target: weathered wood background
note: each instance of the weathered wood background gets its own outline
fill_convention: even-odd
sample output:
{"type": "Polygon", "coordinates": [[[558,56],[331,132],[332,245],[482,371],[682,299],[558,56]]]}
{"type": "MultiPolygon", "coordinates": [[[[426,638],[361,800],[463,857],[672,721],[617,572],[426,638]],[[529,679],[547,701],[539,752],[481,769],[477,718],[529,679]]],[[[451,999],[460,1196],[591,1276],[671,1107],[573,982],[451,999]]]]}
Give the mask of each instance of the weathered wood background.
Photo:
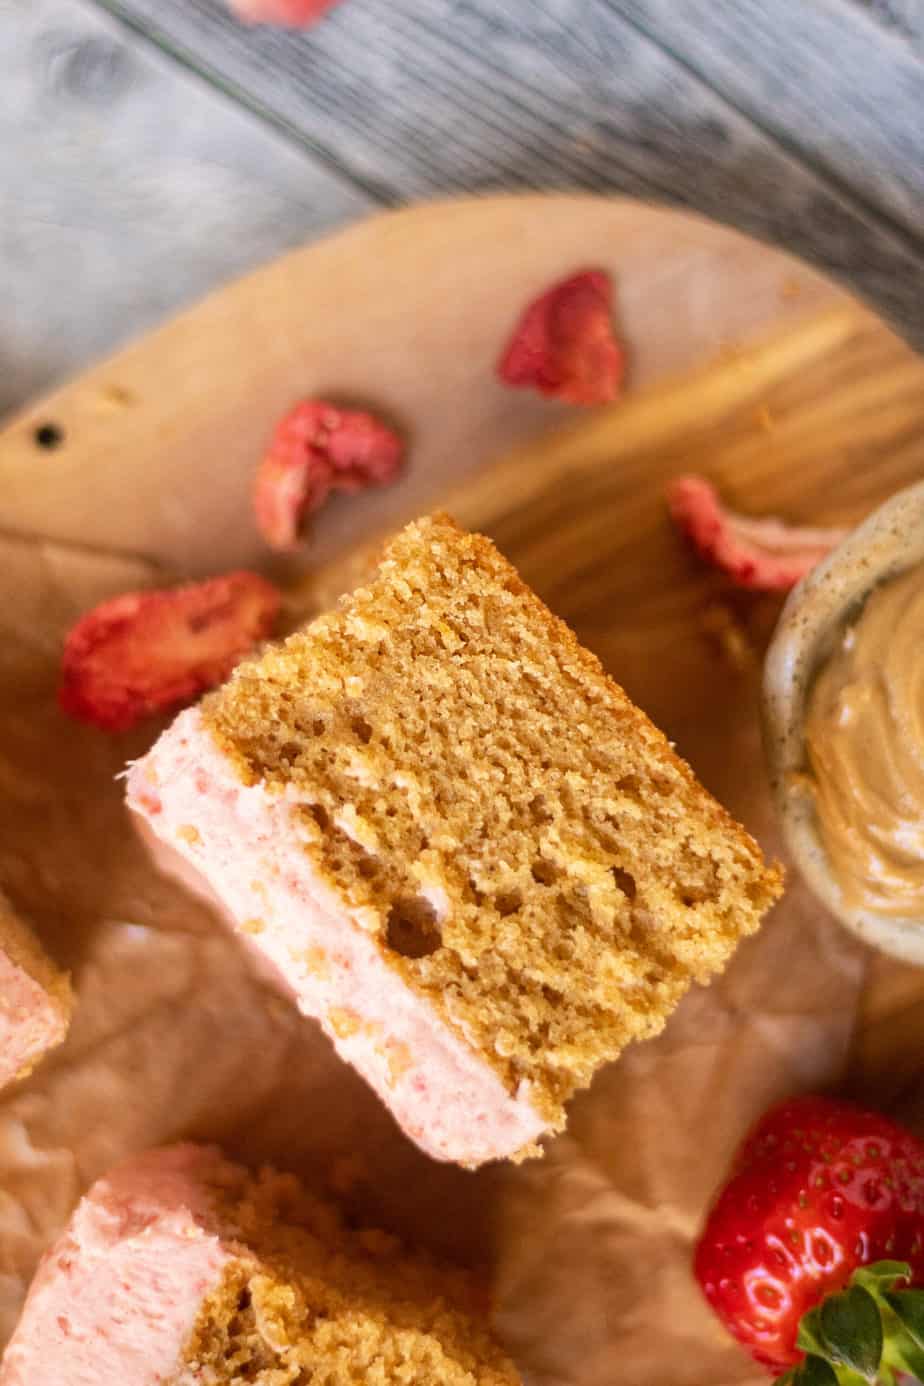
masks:
{"type": "Polygon", "coordinates": [[[349,0],[307,35],[240,27],[219,0],[0,0],[0,414],[230,277],[287,248],[379,207],[466,190],[509,188],[592,189],[684,204],[791,248],[857,289],[919,346],[924,346],[924,0],[520,0],[349,0]]]}

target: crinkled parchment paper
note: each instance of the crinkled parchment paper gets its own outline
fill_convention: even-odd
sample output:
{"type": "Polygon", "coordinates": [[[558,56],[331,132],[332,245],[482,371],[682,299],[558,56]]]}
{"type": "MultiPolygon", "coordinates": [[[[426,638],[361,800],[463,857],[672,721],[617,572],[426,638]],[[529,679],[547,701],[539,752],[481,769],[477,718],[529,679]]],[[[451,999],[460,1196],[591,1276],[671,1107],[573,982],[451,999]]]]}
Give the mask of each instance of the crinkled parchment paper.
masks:
{"type": "MultiPolygon", "coordinates": [[[[128,1152],[183,1137],[216,1139],[250,1160],[271,1159],[339,1190],[350,1204],[444,1252],[493,1264],[498,1292],[498,1325],[531,1383],[554,1386],[731,1386],[763,1379],[714,1324],[688,1273],[691,1243],[706,1203],[743,1131],[768,1102],[788,1092],[840,1081],[859,997],[863,956],[795,885],[760,935],[743,946],[723,980],[688,997],[660,1039],[629,1052],[572,1105],[570,1129],[540,1162],[471,1174],[430,1162],[407,1143],[361,1081],[335,1058],[320,1032],[266,986],[206,902],[156,872],[125,815],[117,775],[127,759],[142,753],[160,727],[113,739],[62,719],[53,698],[61,633],[80,611],[107,595],[156,578],[148,566],[42,543],[0,542],[0,880],[75,979],[79,1005],[70,1038],[30,1080],[0,1099],[0,1340],[9,1335],[37,1259],[87,1185],[128,1152]]],[[[732,806],[747,807],[749,824],[772,852],[776,846],[768,811],[760,822],[741,784],[761,772],[755,718],[749,714],[698,768],[732,806]]]]}

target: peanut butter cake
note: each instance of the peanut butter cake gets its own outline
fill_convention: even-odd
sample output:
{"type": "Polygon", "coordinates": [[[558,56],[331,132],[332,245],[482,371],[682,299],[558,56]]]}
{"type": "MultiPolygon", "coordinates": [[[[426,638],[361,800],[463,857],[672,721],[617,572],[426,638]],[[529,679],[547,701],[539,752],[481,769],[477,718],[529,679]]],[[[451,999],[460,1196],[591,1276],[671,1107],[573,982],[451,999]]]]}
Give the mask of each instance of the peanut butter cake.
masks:
{"type": "Polygon", "coordinates": [[[27,1075],[44,1054],[61,1042],[67,1033],[72,1009],[71,991],[67,977],[54,966],[29,928],[12,910],[4,896],[0,892],[0,1086],[27,1075]]]}
{"type": "Polygon", "coordinates": [[[295,1178],[265,1170],[256,1178],[212,1148],[188,1145],[153,1151],[125,1163],[95,1184],[39,1267],[18,1326],[0,1365],[0,1386],[272,1386],[388,1386],[518,1386],[519,1375],[492,1338],[486,1324],[484,1300],[473,1277],[403,1251],[396,1239],[380,1231],[349,1231],[333,1207],[309,1195],[295,1178]]]}
{"type": "Polygon", "coordinates": [[[180,717],[129,776],[129,802],[205,875],[245,934],[273,962],[306,1013],[319,1018],[338,1049],[371,1082],[410,1137],[435,1157],[471,1164],[528,1152],[542,1132],[562,1128],[566,1100],[631,1041],[655,1034],[689,985],[718,971],[782,889],[778,870],[766,866],[755,843],[702,788],[662,735],[529,589],[489,541],[438,515],[412,524],[392,541],[374,578],[310,626],[237,670],[226,686],[180,717]]]}

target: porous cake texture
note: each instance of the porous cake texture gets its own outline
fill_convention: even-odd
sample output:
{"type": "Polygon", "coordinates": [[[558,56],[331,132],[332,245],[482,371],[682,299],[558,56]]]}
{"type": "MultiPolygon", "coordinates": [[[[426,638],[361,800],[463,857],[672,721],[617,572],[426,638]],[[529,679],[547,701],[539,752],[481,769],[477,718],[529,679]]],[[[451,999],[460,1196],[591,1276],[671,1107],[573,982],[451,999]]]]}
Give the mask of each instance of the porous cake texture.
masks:
{"type": "Polygon", "coordinates": [[[130,799],[160,833],[202,869],[248,934],[289,979],[304,1010],[319,1015],[337,1045],[372,1082],[410,1134],[433,1155],[471,1163],[525,1152],[542,1131],[562,1128],[565,1102],[628,1043],[657,1033],[688,986],[718,971],[782,889],[780,872],[766,865],[756,844],[707,793],[660,733],[488,541],[437,515],[412,524],[390,543],[375,578],[301,632],[238,668],[229,683],[180,720],[130,776],[130,799]]]}
{"type": "Polygon", "coordinates": [[[148,1152],[126,1162],[94,1185],[39,1268],[17,1329],[0,1366],[0,1386],[30,1386],[39,1381],[66,1386],[352,1386],[518,1386],[519,1376],[487,1327],[487,1295],[475,1276],[405,1251],[397,1239],[381,1231],[349,1228],[332,1205],[309,1194],[295,1177],[265,1170],[255,1177],[212,1147],[186,1145],[148,1152]]]}
{"type": "Polygon", "coordinates": [[[13,910],[4,895],[0,892],[0,1086],[27,1075],[44,1054],[61,1042],[67,1033],[73,1005],[70,985],[67,976],[52,963],[31,930],[13,910]]]}

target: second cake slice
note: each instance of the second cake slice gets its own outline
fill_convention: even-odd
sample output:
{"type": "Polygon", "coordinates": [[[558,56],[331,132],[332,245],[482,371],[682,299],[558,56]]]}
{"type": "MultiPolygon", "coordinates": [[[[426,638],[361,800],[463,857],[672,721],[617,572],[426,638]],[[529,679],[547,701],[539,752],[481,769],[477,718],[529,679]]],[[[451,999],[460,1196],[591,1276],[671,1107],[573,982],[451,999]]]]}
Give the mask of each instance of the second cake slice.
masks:
{"type": "Polygon", "coordinates": [[[704,790],[662,736],[488,541],[437,515],[411,525],[390,544],[376,577],[311,626],[238,669],[226,686],[180,717],[129,777],[129,803],[203,873],[237,922],[286,979],[304,1012],[319,1018],[338,1049],[373,1085],[410,1137],[435,1157],[473,1164],[527,1152],[542,1132],[562,1128],[566,1100],[630,1042],[657,1033],[687,987],[719,970],[781,890],[779,872],[766,866],[755,843],[704,790]]]}

